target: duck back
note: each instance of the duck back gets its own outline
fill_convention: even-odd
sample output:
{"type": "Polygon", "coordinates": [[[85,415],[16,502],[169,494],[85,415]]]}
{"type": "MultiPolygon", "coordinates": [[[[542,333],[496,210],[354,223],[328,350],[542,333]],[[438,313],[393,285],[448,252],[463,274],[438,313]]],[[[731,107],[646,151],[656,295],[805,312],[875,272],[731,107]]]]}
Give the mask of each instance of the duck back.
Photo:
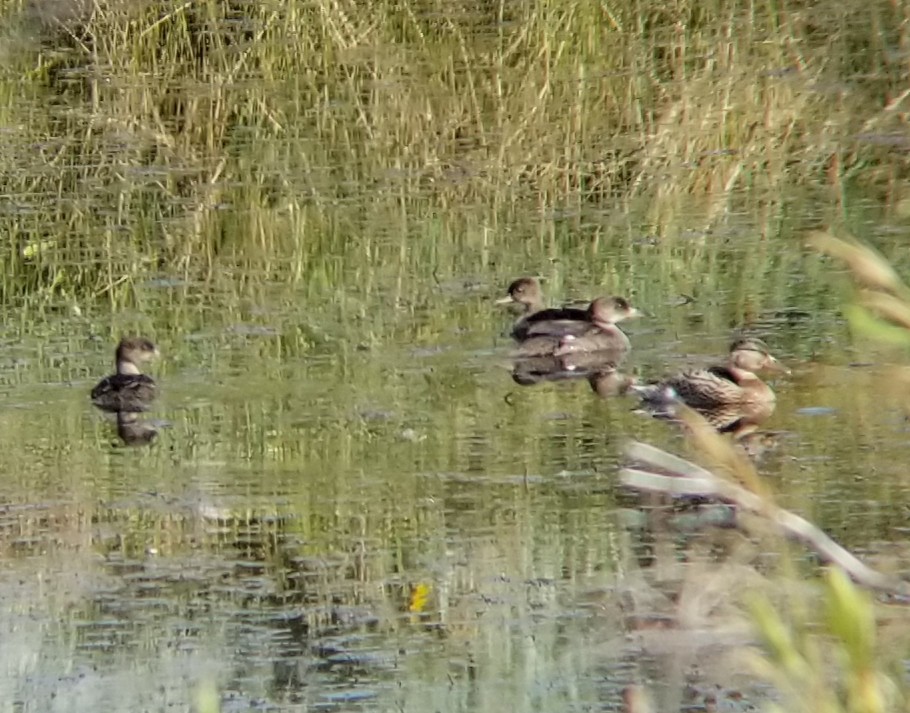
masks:
{"type": "Polygon", "coordinates": [[[157,393],[157,385],[152,378],[144,374],[114,374],[101,380],[91,391],[91,398],[94,405],[103,410],[114,412],[138,412],[148,410],[157,393]]]}
{"type": "Polygon", "coordinates": [[[513,338],[520,341],[533,336],[553,336],[557,337],[584,332],[589,326],[588,314],[586,310],[575,308],[548,308],[524,316],[517,321],[513,328],[512,333],[513,338]]]}

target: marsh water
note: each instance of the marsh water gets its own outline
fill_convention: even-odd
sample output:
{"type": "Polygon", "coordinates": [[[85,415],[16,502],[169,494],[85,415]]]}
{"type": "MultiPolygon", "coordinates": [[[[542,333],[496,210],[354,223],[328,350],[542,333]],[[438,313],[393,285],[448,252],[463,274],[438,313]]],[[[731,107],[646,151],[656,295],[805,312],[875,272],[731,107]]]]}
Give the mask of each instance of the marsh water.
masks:
{"type": "MultiPolygon", "coordinates": [[[[723,641],[640,640],[629,612],[658,616],[660,605],[641,601],[639,583],[659,548],[640,532],[638,499],[616,485],[623,442],[637,438],[681,454],[688,451],[678,428],[634,413],[630,398],[598,396],[584,380],[522,386],[511,378],[509,312],[494,303],[515,276],[538,275],[552,304],[622,293],[648,315],[627,325],[634,349],[624,368],[647,379],[723,356],[733,334],[742,329],[761,335],[792,374],[773,378],[778,408],[765,427],[772,445],[758,463],[784,505],[810,518],[848,547],[866,553],[905,538],[910,495],[907,417],[888,385],[889,368],[907,355],[851,336],[842,312],[851,295],[842,267],[804,247],[806,230],[837,223],[873,243],[906,273],[905,217],[859,189],[845,196],[820,183],[780,195],[740,191],[715,200],[693,200],[655,228],[656,194],[610,204],[492,204],[466,192],[462,201],[440,201],[433,184],[389,173],[385,185],[345,178],[345,199],[325,203],[302,194],[263,228],[263,214],[225,202],[218,265],[206,274],[148,260],[131,273],[128,298],[71,293],[65,282],[84,265],[60,265],[57,289],[6,303],[0,333],[0,697],[4,710],[27,712],[120,710],[407,711],[621,711],[624,687],[641,682],[684,708],[748,709],[762,693],[740,668],[710,661],[723,641]],[[111,368],[116,340],[128,332],[154,338],[163,357],[149,369],[162,386],[161,400],[139,423],[121,424],[92,408],[87,392],[111,368]],[[272,234],[286,249],[262,253],[248,246],[250,231],[272,234]],[[299,213],[301,206],[319,212],[319,231],[299,213]]],[[[81,184],[67,197],[101,213],[117,210],[114,194],[81,184]]],[[[132,239],[168,243],[175,227],[163,223],[132,239]]],[[[44,229],[22,230],[20,251],[49,238],[44,229]]],[[[33,195],[8,195],[5,210],[28,212],[33,195]]],[[[33,171],[39,158],[23,151],[14,170],[33,171]]],[[[312,176],[302,171],[289,182],[305,186],[312,176]]],[[[65,224],[50,239],[66,242],[65,224]]]]}
{"type": "MultiPolygon", "coordinates": [[[[4,324],[2,438],[2,698],[27,711],[185,709],[208,681],[228,710],[499,710],[505,698],[517,710],[617,710],[623,685],[646,676],[638,647],[624,639],[625,621],[615,610],[633,548],[616,473],[623,439],[636,438],[684,453],[678,430],[633,413],[630,399],[597,397],[585,381],[521,386],[510,377],[509,314],[492,304],[515,274],[540,273],[553,297],[582,299],[597,293],[625,293],[650,315],[628,326],[634,346],[629,369],[654,376],[724,352],[732,329],[748,319],[793,372],[774,381],[780,401],[769,425],[777,446],[760,464],[784,502],[858,549],[903,536],[907,506],[905,417],[881,383],[882,370],[894,354],[868,353],[852,345],[840,314],[838,273],[804,250],[793,233],[766,236],[747,214],[731,218],[714,258],[725,267],[705,267],[654,247],[632,215],[618,223],[608,212],[597,225],[588,217],[544,218],[498,229],[524,231],[502,255],[483,250],[483,234],[459,222],[446,225],[448,250],[428,255],[421,236],[441,227],[420,217],[384,225],[354,221],[343,248],[297,280],[269,279],[270,265],[238,264],[243,275],[258,270],[255,290],[243,290],[233,276],[190,284],[152,271],[136,288],[141,307],[114,314],[94,305],[76,315],[63,300],[58,309],[4,324]],[[164,358],[152,368],[164,391],[158,408],[142,418],[160,431],[152,446],[125,446],[112,419],[92,409],[87,391],[111,366],[114,334],[138,329],[157,340],[164,358]],[[774,277],[753,276],[748,260],[761,251],[774,251],[774,277]]],[[[695,252],[707,236],[692,234],[681,249],[695,252]]]]}

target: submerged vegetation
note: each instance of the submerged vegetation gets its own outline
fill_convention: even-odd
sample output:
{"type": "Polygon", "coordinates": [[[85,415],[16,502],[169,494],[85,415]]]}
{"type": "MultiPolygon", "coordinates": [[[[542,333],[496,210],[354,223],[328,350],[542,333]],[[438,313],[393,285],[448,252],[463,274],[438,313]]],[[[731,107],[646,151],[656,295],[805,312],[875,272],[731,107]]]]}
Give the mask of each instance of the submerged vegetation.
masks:
{"type": "MultiPolygon", "coordinates": [[[[4,298],[53,287],[84,296],[105,294],[147,269],[204,278],[227,260],[285,258],[289,278],[300,278],[314,255],[343,249],[369,219],[396,215],[405,205],[418,215],[457,205],[474,205],[487,226],[527,209],[571,211],[655,199],[649,220],[659,234],[683,201],[701,203],[708,227],[747,188],[778,201],[788,187],[821,178],[839,196],[854,181],[891,191],[908,170],[904,125],[910,24],[905,4],[704,3],[462,2],[129,2],[125,0],[6,0],[0,6],[7,38],[0,92],[5,147],[0,163],[0,190],[13,200],[2,213],[4,298]],[[368,204],[348,206],[353,185],[374,187],[368,204]]],[[[505,232],[472,238],[507,245],[505,232]]]]}

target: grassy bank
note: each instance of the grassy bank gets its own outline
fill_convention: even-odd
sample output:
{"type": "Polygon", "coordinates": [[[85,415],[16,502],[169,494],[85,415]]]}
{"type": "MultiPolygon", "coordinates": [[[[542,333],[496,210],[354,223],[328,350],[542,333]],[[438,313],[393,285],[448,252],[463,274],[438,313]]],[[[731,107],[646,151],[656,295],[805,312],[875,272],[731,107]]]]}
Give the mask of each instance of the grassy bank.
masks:
{"type": "MultiPolygon", "coordinates": [[[[10,33],[0,92],[0,119],[8,130],[0,167],[0,189],[11,203],[2,213],[4,297],[51,288],[87,295],[105,294],[122,279],[151,269],[200,277],[217,269],[220,257],[254,254],[291,256],[291,276],[303,273],[312,254],[337,250],[378,218],[472,205],[490,225],[528,209],[573,210],[651,202],[650,220],[658,234],[682,205],[700,204],[707,226],[748,195],[778,201],[793,186],[821,182],[835,199],[854,181],[887,189],[896,202],[907,164],[897,131],[904,111],[908,9],[886,1],[834,7],[820,3],[688,3],[510,2],[466,4],[320,2],[208,3],[35,1],[4,3],[0,12],[10,33]]],[[[496,230],[484,239],[508,245],[509,235],[496,230]]]]}

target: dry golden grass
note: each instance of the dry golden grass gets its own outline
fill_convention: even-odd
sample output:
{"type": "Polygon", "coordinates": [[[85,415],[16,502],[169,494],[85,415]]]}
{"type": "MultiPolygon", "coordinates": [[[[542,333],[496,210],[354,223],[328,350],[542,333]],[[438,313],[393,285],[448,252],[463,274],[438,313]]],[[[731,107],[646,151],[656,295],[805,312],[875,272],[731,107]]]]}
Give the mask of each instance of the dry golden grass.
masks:
{"type": "Polygon", "coordinates": [[[606,6],[593,0],[570,3],[444,3],[437,0],[220,3],[33,0],[0,4],[0,14],[22,38],[8,56],[12,69],[0,82],[0,119],[13,128],[0,179],[4,194],[26,197],[40,224],[21,216],[0,218],[12,249],[12,291],[37,286],[107,295],[118,280],[154,264],[193,275],[211,275],[220,254],[285,254],[330,232],[339,207],[363,200],[384,211],[420,201],[444,210],[472,204],[494,216],[510,210],[608,205],[649,199],[656,234],[696,202],[709,227],[745,194],[779,200],[790,186],[821,182],[837,197],[851,180],[890,187],[907,174],[907,155],[889,149],[906,110],[906,62],[892,48],[907,46],[908,9],[885,1],[829,11],[817,6],[637,3],[606,6]],[[34,247],[66,231],[72,238],[34,247]]]}

